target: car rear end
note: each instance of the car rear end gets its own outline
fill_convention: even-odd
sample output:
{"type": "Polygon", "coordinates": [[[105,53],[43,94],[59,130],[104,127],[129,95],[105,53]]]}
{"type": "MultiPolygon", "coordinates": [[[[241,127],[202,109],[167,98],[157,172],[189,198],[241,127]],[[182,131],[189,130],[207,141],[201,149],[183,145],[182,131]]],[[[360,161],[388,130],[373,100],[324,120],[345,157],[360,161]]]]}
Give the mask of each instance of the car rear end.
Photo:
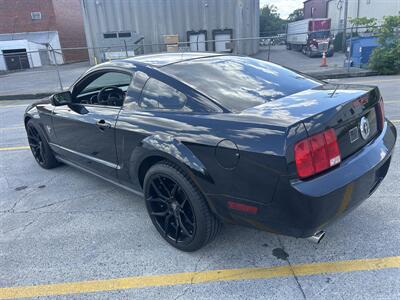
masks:
{"type": "MultiPolygon", "coordinates": [[[[280,178],[274,197],[274,202],[269,210],[275,214],[265,216],[265,220],[273,226],[278,232],[298,237],[309,237],[323,228],[333,220],[350,211],[372,195],[387,174],[396,140],[396,130],[392,123],[384,119],[384,104],[378,88],[374,87],[348,86],[328,86],[322,86],[321,91],[327,91],[319,95],[318,100],[315,99],[314,108],[320,107],[320,111],[313,111],[313,115],[305,118],[301,121],[307,133],[307,137],[299,139],[295,137],[288,137],[287,149],[288,175],[280,178]]],[[[304,104],[313,100],[305,91],[303,99],[304,104]]],[[[296,95],[300,99],[302,95],[296,95]]]]}

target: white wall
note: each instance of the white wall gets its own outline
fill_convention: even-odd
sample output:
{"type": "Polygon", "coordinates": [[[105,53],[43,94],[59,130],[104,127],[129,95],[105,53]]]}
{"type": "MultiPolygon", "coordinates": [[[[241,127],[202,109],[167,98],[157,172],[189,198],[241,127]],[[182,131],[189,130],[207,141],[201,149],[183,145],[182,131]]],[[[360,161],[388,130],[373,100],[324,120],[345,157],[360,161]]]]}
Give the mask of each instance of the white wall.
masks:
{"type": "MultiPolygon", "coordinates": [[[[400,15],[400,0],[348,0],[348,21],[353,18],[357,18],[358,3],[359,5],[359,12],[358,16],[361,17],[376,18],[380,24],[382,22],[384,16],[400,15]]],[[[328,4],[328,17],[332,19],[332,29],[342,29],[342,26],[339,26],[339,21],[342,20],[343,25],[345,2],[346,1],[342,0],[342,10],[338,9],[339,0],[331,0],[328,4]]]]}
{"type": "MultiPolygon", "coordinates": [[[[27,52],[34,51],[38,51],[38,49],[43,49],[44,46],[36,44],[30,43],[29,41],[25,40],[12,40],[8,41],[0,41],[0,51],[6,50],[19,49],[26,49],[27,52]]],[[[37,52],[35,53],[27,53],[29,64],[31,68],[41,66],[41,62],[40,60],[39,53],[37,52]]],[[[1,55],[0,60],[0,70],[7,70],[7,67],[5,62],[4,55],[1,55]]]]}
{"type": "MultiPolygon", "coordinates": [[[[22,49],[26,49],[30,67],[38,67],[42,66],[39,53],[39,49],[47,49],[46,44],[50,45],[49,49],[56,49],[56,60],[51,52],[49,54],[50,63],[53,64],[57,61],[57,64],[63,64],[64,62],[62,53],[60,49],[61,47],[58,32],[51,31],[49,32],[33,32],[25,33],[3,34],[0,35],[0,50],[22,49]]],[[[0,70],[7,70],[7,69],[3,55],[0,55],[0,70]]]]}
{"type": "MultiPolygon", "coordinates": [[[[49,43],[53,49],[56,49],[55,51],[56,61],[57,64],[63,64],[64,62],[62,51],[57,49],[60,49],[61,49],[61,44],[60,44],[58,32],[56,33],[58,34],[51,35],[49,38],[49,43]]],[[[50,54],[50,60],[51,64],[53,64],[55,63],[54,58],[54,56],[51,52],[50,54]]]]}

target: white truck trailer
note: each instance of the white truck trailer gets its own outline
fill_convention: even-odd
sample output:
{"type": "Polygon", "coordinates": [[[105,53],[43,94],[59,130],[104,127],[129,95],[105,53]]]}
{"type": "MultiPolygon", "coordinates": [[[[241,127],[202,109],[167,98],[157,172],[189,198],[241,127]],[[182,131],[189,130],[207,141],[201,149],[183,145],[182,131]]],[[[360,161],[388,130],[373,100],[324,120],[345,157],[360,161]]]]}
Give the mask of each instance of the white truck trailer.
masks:
{"type": "Polygon", "coordinates": [[[333,56],[334,50],[332,36],[330,31],[331,27],[331,20],[327,17],[322,19],[306,19],[288,23],[287,28],[287,39],[286,41],[287,49],[292,50],[290,49],[301,51],[310,57],[321,55],[325,52],[327,56],[333,56]]]}

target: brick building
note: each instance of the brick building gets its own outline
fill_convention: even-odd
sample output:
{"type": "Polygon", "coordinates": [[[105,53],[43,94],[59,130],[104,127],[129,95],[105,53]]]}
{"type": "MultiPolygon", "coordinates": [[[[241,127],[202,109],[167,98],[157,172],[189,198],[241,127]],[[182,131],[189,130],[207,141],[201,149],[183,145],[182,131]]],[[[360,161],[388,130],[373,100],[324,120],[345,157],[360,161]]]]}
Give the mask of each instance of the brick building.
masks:
{"type": "Polygon", "coordinates": [[[312,18],[326,18],[327,16],[327,4],[328,0],[308,0],[304,1],[304,6],[303,10],[305,19],[312,18]]]}
{"type": "Polygon", "coordinates": [[[59,50],[62,48],[71,48],[86,47],[86,41],[80,4],[80,0],[0,0],[0,70],[28,68],[56,62],[61,63],[67,62],[80,61],[88,59],[88,54],[87,50],[59,50]],[[54,54],[49,50],[55,49],[54,54]]]}

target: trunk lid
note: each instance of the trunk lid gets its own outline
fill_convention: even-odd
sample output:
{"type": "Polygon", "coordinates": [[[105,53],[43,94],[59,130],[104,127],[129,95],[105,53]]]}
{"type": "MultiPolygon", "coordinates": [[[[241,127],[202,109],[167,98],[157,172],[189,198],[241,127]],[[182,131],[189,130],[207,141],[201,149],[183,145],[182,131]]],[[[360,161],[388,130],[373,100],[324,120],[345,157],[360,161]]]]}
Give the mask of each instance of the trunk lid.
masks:
{"type": "Polygon", "coordinates": [[[344,159],[360,149],[374,138],[379,132],[379,104],[380,94],[378,88],[371,86],[325,84],[312,89],[307,90],[242,111],[242,114],[249,115],[255,115],[280,122],[283,125],[290,126],[300,122],[303,123],[309,136],[323,131],[329,128],[333,128],[335,130],[341,153],[342,159],[344,159]],[[367,128],[369,131],[367,135],[367,128]]]}

